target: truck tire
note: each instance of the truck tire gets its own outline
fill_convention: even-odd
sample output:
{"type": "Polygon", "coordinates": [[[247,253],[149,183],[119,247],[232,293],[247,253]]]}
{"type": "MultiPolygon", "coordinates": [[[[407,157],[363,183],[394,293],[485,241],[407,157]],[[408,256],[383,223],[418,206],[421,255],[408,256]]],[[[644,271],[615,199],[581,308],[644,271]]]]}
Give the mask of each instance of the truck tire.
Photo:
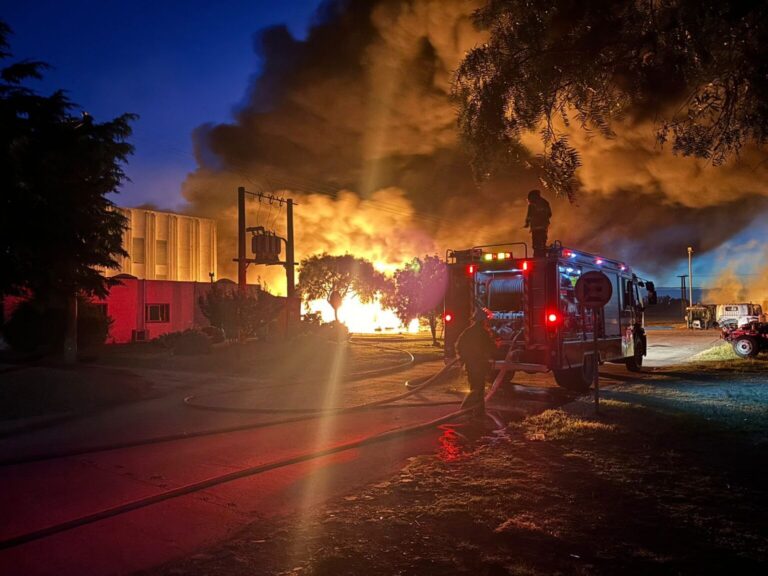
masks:
{"type": "Polygon", "coordinates": [[[747,336],[743,336],[734,341],[732,345],[735,353],[741,358],[748,358],[757,356],[759,352],[759,343],[755,338],[747,336]]]}
{"type": "Polygon", "coordinates": [[[554,377],[558,386],[577,393],[587,393],[592,384],[594,373],[594,362],[591,355],[585,355],[582,366],[560,370],[553,370],[554,377]]]}

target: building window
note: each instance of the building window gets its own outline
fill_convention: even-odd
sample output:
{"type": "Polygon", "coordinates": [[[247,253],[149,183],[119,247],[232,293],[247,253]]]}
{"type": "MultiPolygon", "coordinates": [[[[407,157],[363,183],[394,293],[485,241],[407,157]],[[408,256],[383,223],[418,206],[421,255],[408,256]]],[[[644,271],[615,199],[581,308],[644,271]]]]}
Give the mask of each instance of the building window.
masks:
{"type": "Polygon", "coordinates": [[[156,240],[156,264],[164,266],[168,264],[168,244],[167,240],[156,240]]]}
{"type": "Polygon", "coordinates": [[[170,304],[147,304],[145,308],[145,321],[149,323],[168,323],[170,320],[170,304]]]}
{"type": "Polygon", "coordinates": [[[132,243],[132,250],[130,255],[132,259],[135,264],[143,264],[145,261],[145,242],[144,238],[133,238],[132,243]]]}

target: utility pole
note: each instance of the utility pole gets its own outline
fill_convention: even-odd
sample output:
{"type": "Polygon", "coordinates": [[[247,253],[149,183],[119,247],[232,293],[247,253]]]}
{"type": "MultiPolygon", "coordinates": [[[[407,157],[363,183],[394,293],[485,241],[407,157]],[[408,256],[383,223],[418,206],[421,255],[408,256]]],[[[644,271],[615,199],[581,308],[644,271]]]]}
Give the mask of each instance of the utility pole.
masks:
{"type": "Polygon", "coordinates": [[[293,208],[294,204],[292,199],[287,199],[287,228],[286,251],[286,258],[285,265],[287,289],[286,287],[288,312],[287,317],[288,322],[290,323],[298,319],[300,308],[300,302],[296,301],[295,288],[295,268],[294,237],[293,208]]]}
{"type": "Polygon", "coordinates": [[[249,263],[270,265],[279,264],[284,265],[286,272],[286,318],[288,323],[299,320],[300,302],[296,297],[295,280],[295,254],[293,208],[296,205],[292,199],[279,197],[261,192],[249,192],[243,187],[238,187],[238,256],[236,260],[238,264],[238,287],[241,294],[245,294],[247,290],[246,270],[249,263]],[[286,204],[287,209],[286,214],[286,238],[278,238],[273,231],[268,231],[263,227],[246,227],[245,194],[258,198],[259,202],[267,199],[271,205],[274,201],[281,205],[286,204]],[[250,230],[255,236],[254,242],[258,245],[257,240],[263,240],[267,236],[278,241],[277,245],[272,245],[273,252],[268,252],[266,259],[263,254],[256,253],[257,258],[247,258],[246,253],[246,234],[250,230]],[[279,240],[284,240],[286,247],[286,255],[284,263],[278,260],[279,249],[279,240]]]}
{"type": "Polygon", "coordinates": [[[245,194],[246,192],[244,187],[238,187],[238,256],[237,260],[238,264],[238,288],[241,295],[245,294],[247,289],[246,284],[246,271],[247,267],[246,250],[246,232],[245,209],[245,194]]]}
{"type": "Polygon", "coordinates": [[[678,275],[681,281],[681,312],[685,317],[686,311],[686,301],[687,295],[686,278],[688,278],[688,275],[678,275]]]}
{"type": "MultiPolygon", "coordinates": [[[[689,307],[692,307],[694,305],[693,298],[693,286],[692,263],[692,256],[693,250],[690,246],[687,248],[688,256],[689,296],[689,307]]],[[[689,311],[688,318],[688,327],[692,329],[692,311],[689,311]]]]}

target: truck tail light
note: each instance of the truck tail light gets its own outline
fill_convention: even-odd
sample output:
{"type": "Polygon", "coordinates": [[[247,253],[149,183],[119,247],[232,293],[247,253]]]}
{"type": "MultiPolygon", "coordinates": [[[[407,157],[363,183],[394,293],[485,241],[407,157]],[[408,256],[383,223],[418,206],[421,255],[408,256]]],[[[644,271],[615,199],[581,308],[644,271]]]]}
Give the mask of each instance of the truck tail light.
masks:
{"type": "Polygon", "coordinates": [[[554,327],[558,326],[561,322],[562,318],[558,312],[554,311],[548,311],[546,314],[546,324],[550,327],[554,327]]]}
{"type": "Polygon", "coordinates": [[[529,271],[531,267],[530,263],[528,260],[524,260],[522,263],[522,270],[525,272],[529,271]]]}

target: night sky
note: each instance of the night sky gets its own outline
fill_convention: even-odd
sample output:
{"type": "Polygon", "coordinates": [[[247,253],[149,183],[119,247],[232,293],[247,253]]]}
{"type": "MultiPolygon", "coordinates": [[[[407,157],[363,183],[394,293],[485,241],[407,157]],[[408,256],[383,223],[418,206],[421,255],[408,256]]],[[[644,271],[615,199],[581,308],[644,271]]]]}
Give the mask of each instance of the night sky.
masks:
{"type": "Polygon", "coordinates": [[[258,74],[260,63],[253,49],[253,34],[266,26],[285,23],[294,36],[303,38],[319,0],[292,0],[286,3],[263,0],[231,0],[221,3],[199,0],[153,2],[146,0],[127,2],[84,0],[44,0],[28,3],[3,0],[0,15],[14,31],[10,41],[14,57],[41,60],[52,65],[42,81],[29,84],[45,94],[59,88],[67,91],[71,99],[101,122],[129,111],[139,115],[131,141],[137,148],[126,170],[130,178],[117,200],[119,204],[132,206],[150,202],[167,209],[181,205],[180,185],[186,174],[196,166],[192,151],[191,130],[204,123],[226,121],[245,96],[251,75],[258,74]]]}
{"type": "MultiPolygon", "coordinates": [[[[41,0],[33,4],[1,0],[0,17],[15,31],[10,40],[15,57],[42,60],[51,65],[43,81],[30,84],[43,93],[65,88],[71,99],[101,122],[127,112],[139,114],[131,141],[137,150],[125,170],[131,179],[115,200],[121,206],[154,205],[162,209],[185,210],[215,217],[206,203],[213,199],[212,193],[186,204],[181,192],[183,182],[191,191],[199,180],[204,190],[214,190],[202,176],[193,154],[192,130],[204,125],[215,127],[234,122],[234,128],[226,127],[225,134],[240,134],[255,161],[260,155],[249,139],[262,120],[278,128],[279,137],[299,149],[310,149],[312,136],[322,134],[323,124],[311,128],[290,104],[315,91],[318,76],[333,98],[319,101],[342,101],[342,118],[327,118],[332,135],[346,134],[336,128],[356,117],[362,127],[377,116],[355,115],[354,102],[379,102],[370,93],[347,90],[347,78],[355,78],[350,87],[364,86],[365,75],[344,72],[343,54],[371,47],[347,35],[348,45],[343,44],[345,28],[332,29],[325,47],[322,34],[304,48],[292,46],[295,51],[318,52],[314,74],[282,67],[282,48],[291,44],[279,35],[271,35],[278,87],[283,78],[293,78],[289,88],[282,91],[274,114],[243,128],[233,112],[260,108],[247,98],[264,63],[254,50],[255,34],[267,27],[285,23],[292,37],[304,40],[321,0],[291,0],[286,2],[233,0],[221,4],[200,0],[152,2],[141,0],[130,2],[74,0],[68,2],[41,0]]],[[[439,175],[453,183],[454,173],[441,167],[447,162],[454,169],[458,164],[441,158],[446,133],[453,133],[453,119],[430,113],[441,108],[430,103],[434,86],[420,86],[425,65],[417,59],[400,88],[407,97],[397,101],[396,112],[380,116],[393,122],[378,143],[389,146],[394,168],[402,158],[414,158],[423,163],[395,169],[384,163],[383,175],[403,175],[403,182],[382,179],[378,187],[401,185],[418,205],[420,186],[429,191],[440,190],[439,175]],[[424,154],[420,146],[434,146],[424,154]]],[[[757,253],[767,234],[764,218],[750,219],[715,250],[697,254],[694,265],[699,282],[707,284],[732,262],[741,278],[754,277],[757,253]]],[[[339,176],[339,185],[366,193],[363,184],[347,177],[361,167],[354,162],[343,163],[345,150],[356,154],[370,144],[376,130],[362,132],[359,140],[345,137],[341,142],[321,141],[331,160],[315,165],[291,161],[286,165],[289,174],[302,165],[318,181],[339,176]]],[[[672,226],[670,231],[677,234],[675,254],[637,254],[637,250],[654,251],[654,246],[634,241],[635,260],[665,260],[664,270],[654,270],[661,284],[677,285],[676,274],[687,272],[683,226],[672,226]]],[[[433,44],[440,47],[440,34],[450,34],[451,18],[446,16],[444,23],[427,31],[437,37],[433,44]]],[[[484,218],[481,206],[474,204],[458,212],[484,218]]],[[[359,7],[378,3],[374,0],[354,4],[367,23],[367,9],[359,7]]],[[[440,16],[445,16],[460,3],[454,2],[441,7],[440,16]]],[[[321,103],[313,119],[334,111],[321,103]]],[[[678,219],[696,229],[696,214],[678,219]]],[[[396,61],[398,53],[384,53],[379,62],[396,61]]],[[[733,218],[727,208],[716,220],[728,222],[733,218]]],[[[307,222],[302,223],[309,236],[318,236],[307,222]]],[[[306,244],[306,248],[321,250],[329,247],[306,244]]],[[[394,30],[386,22],[381,30],[394,30]]],[[[567,206],[562,212],[579,212],[567,206]]],[[[258,174],[263,166],[250,167],[258,174]]],[[[504,190],[504,202],[512,197],[504,190]]],[[[338,249],[337,237],[330,244],[338,249]]],[[[269,74],[265,86],[272,86],[269,74]]],[[[222,177],[214,170],[212,178],[222,177]]]]}

